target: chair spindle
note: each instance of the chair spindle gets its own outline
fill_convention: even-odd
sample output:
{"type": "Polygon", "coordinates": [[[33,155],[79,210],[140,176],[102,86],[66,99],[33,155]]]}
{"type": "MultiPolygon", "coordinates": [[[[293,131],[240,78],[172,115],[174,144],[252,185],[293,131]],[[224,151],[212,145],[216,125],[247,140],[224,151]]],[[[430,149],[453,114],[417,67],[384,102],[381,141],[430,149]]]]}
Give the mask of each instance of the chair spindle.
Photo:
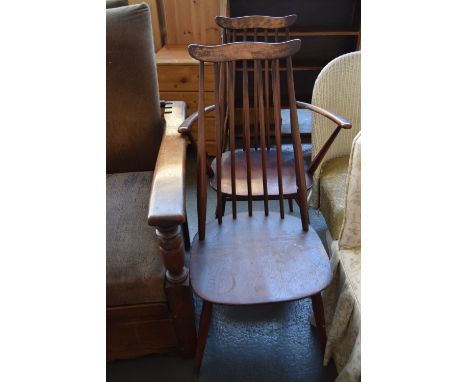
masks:
{"type": "Polygon", "coordinates": [[[198,171],[197,184],[197,209],[198,217],[199,239],[204,241],[205,237],[206,213],[207,201],[206,178],[206,162],[205,139],[205,122],[204,99],[204,62],[200,60],[199,69],[199,88],[198,111],[199,115],[198,124],[198,139],[197,162],[198,171]]]}
{"type": "Polygon", "coordinates": [[[274,115],[274,124],[277,161],[278,184],[280,215],[283,220],[284,218],[283,185],[282,177],[282,173],[281,136],[281,114],[280,91],[279,64],[279,60],[277,59],[272,62],[272,81],[273,93],[274,115]]]}

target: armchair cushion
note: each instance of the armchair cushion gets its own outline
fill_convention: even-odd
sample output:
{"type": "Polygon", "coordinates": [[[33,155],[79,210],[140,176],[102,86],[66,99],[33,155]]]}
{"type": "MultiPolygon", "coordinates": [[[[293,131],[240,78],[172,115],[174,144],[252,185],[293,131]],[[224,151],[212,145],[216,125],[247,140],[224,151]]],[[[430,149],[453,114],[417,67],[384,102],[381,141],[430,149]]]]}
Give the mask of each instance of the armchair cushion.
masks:
{"type": "Polygon", "coordinates": [[[361,247],[361,141],[360,139],[361,133],[359,132],[354,141],[350,158],[346,189],[346,202],[344,219],[338,245],[340,249],[347,249],[361,247]]]}
{"type": "Polygon", "coordinates": [[[345,196],[346,182],[348,170],[349,156],[345,156],[333,159],[322,166],[320,178],[320,209],[325,219],[333,240],[338,240],[344,219],[345,211],[345,196]]]}
{"type": "Polygon", "coordinates": [[[148,203],[153,173],[149,172],[132,172],[107,175],[106,180],[107,207],[106,211],[107,227],[106,232],[107,306],[127,305],[166,301],[164,290],[164,270],[154,229],[147,224],[148,203]]]}
{"type": "Polygon", "coordinates": [[[107,26],[106,34],[107,38],[106,43],[106,90],[107,94],[106,115],[106,157],[107,173],[117,173],[133,171],[153,171],[164,129],[161,116],[150,12],[147,3],[123,7],[119,7],[106,10],[107,26]]]}

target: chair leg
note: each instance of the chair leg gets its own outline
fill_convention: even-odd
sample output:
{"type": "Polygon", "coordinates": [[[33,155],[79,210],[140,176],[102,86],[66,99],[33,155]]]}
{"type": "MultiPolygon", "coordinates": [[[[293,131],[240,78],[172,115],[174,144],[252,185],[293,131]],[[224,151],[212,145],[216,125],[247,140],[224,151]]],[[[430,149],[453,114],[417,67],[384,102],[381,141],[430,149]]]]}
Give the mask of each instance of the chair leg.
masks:
{"type": "Polygon", "coordinates": [[[182,225],[182,226],[184,241],[185,250],[188,251],[190,250],[190,237],[188,223],[187,214],[185,210],[185,221],[182,225]]]}
{"type": "Polygon", "coordinates": [[[293,199],[288,199],[289,209],[289,210],[292,214],[293,210],[293,199]]]}
{"type": "MultiPolygon", "coordinates": [[[[307,223],[310,225],[309,207],[309,204],[307,204],[307,223]]],[[[299,207],[299,200],[296,198],[294,199],[298,205],[299,207]]]]}
{"type": "Polygon", "coordinates": [[[222,196],[222,216],[226,215],[225,214],[226,201],[226,197],[224,196],[222,196]]]}
{"type": "Polygon", "coordinates": [[[321,346],[322,353],[324,354],[327,340],[325,321],[323,303],[320,292],[312,296],[312,300],[314,316],[315,318],[318,335],[321,346]]]}
{"type": "Polygon", "coordinates": [[[199,374],[205,347],[208,335],[211,320],[212,312],[212,303],[208,301],[203,300],[202,310],[200,318],[198,337],[197,341],[195,359],[195,363],[194,370],[197,375],[199,374]]]}

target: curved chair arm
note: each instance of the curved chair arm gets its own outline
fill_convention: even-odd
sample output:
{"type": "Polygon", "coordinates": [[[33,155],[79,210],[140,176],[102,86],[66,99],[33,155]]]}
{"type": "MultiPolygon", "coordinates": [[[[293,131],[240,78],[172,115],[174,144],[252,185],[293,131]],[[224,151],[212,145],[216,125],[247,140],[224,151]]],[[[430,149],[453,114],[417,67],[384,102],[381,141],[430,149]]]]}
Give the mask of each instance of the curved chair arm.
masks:
{"type": "MultiPolygon", "coordinates": [[[[187,136],[192,144],[196,143],[193,137],[191,130],[191,126],[198,120],[199,116],[198,110],[197,112],[192,113],[189,117],[185,119],[179,127],[178,130],[179,133],[187,135],[187,136]]],[[[205,108],[205,113],[209,113],[215,109],[215,105],[213,104],[206,107],[205,108]]]]}
{"type": "Polygon", "coordinates": [[[166,124],[165,133],[164,133],[154,171],[150,196],[148,216],[148,224],[152,226],[171,226],[185,223],[185,172],[187,140],[178,133],[178,128],[185,118],[186,108],[185,102],[177,101],[173,101],[172,114],[165,114],[166,124]]]}
{"type": "Polygon", "coordinates": [[[353,126],[352,125],[349,121],[342,117],[336,114],[330,112],[317,106],[308,103],[297,101],[296,100],[296,105],[300,108],[304,108],[318,113],[329,119],[339,126],[340,127],[345,129],[349,129],[353,126]]]}
{"type": "MultiPolygon", "coordinates": [[[[199,115],[198,111],[193,113],[189,117],[185,119],[179,127],[177,131],[181,134],[186,135],[192,145],[194,146],[195,150],[198,150],[197,143],[192,134],[191,127],[198,119],[199,115]]],[[[207,173],[210,178],[214,176],[214,173],[209,163],[207,161],[206,167],[207,173]]],[[[215,109],[215,105],[213,104],[205,107],[205,113],[209,113],[215,109]]]]}
{"type": "Polygon", "coordinates": [[[352,124],[344,118],[338,115],[316,106],[305,102],[296,101],[296,105],[300,108],[304,108],[318,113],[327,118],[336,124],[337,126],[333,132],[320,150],[315,156],[312,161],[308,169],[308,171],[312,176],[325,156],[329,149],[341,130],[342,129],[348,129],[352,128],[352,124]]]}

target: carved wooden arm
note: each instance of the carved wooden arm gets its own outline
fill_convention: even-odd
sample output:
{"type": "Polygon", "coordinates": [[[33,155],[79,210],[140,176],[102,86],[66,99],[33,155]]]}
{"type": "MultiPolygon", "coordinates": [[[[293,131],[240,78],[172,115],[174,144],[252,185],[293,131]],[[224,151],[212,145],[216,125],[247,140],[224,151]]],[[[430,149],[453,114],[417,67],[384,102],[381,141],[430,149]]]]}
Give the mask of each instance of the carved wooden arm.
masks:
{"type": "Polygon", "coordinates": [[[341,130],[342,129],[348,129],[352,128],[352,124],[344,118],[338,115],[316,106],[305,102],[296,101],[297,107],[307,109],[320,114],[335,123],[337,126],[333,132],[320,150],[315,156],[312,161],[308,169],[308,171],[312,176],[316,170],[341,130]]]}
{"type": "Polygon", "coordinates": [[[185,209],[185,176],[187,140],[177,130],[186,117],[186,103],[173,100],[171,114],[165,114],[166,126],[155,167],[150,195],[148,217],[148,224],[156,227],[156,233],[159,244],[160,251],[166,271],[164,288],[172,314],[181,354],[188,356],[193,355],[195,349],[196,337],[193,302],[189,281],[189,271],[184,265],[185,252],[183,235],[181,225],[187,224],[185,209]]]}
{"type": "MultiPolygon", "coordinates": [[[[178,132],[187,136],[191,144],[194,146],[195,150],[198,150],[197,144],[194,138],[191,130],[191,126],[198,120],[199,116],[199,112],[194,112],[187,118],[183,122],[178,128],[178,132]]],[[[207,173],[210,178],[215,175],[210,165],[207,160],[206,169],[207,173]]],[[[215,105],[210,105],[205,108],[205,113],[209,113],[215,109],[215,105]]]]}
{"type": "Polygon", "coordinates": [[[178,133],[178,128],[185,119],[186,107],[185,103],[180,101],[173,101],[172,114],[165,114],[166,124],[165,132],[161,144],[154,172],[149,204],[148,221],[148,225],[157,226],[177,225],[185,222],[185,172],[187,140],[178,133]]]}

